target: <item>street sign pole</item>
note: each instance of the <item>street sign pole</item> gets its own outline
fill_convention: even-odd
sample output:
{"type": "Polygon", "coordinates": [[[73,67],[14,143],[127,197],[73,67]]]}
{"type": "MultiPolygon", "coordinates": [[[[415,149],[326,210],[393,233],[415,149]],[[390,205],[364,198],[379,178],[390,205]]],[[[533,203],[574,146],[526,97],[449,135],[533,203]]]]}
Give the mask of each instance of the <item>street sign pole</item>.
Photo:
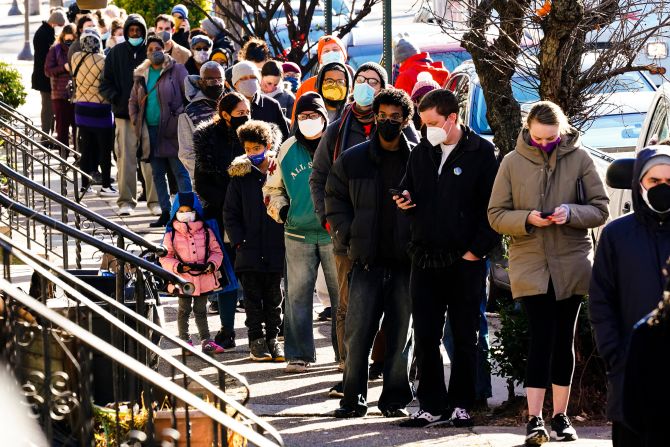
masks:
{"type": "Polygon", "coordinates": [[[24,47],[16,59],[21,60],[29,61],[33,60],[33,56],[31,50],[30,42],[29,21],[30,14],[29,13],[29,0],[24,0],[24,47]]]}
{"type": "Polygon", "coordinates": [[[391,0],[384,0],[383,5],[383,65],[387,73],[389,84],[392,80],[392,19],[391,0]]]}
{"type": "Polygon", "coordinates": [[[327,35],[331,35],[333,31],[332,26],[332,0],[325,0],[324,8],[326,9],[324,10],[325,16],[325,26],[326,30],[325,31],[327,35]]]}

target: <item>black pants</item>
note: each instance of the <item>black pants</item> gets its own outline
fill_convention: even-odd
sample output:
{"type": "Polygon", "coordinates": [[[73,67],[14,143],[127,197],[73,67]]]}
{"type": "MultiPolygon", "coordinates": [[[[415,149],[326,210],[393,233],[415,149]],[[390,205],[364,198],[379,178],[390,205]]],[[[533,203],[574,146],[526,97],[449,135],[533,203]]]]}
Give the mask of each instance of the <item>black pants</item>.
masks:
{"type": "Polygon", "coordinates": [[[612,441],[613,447],[655,447],[667,445],[667,435],[664,431],[664,428],[659,426],[658,429],[652,432],[641,434],[634,432],[621,422],[614,421],[612,427],[612,441]]]}
{"type": "MultiPolygon", "coordinates": [[[[101,169],[102,183],[103,188],[111,185],[110,177],[111,165],[111,156],[114,146],[114,128],[96,128],[80,126],[78,129],[79,142],[78,149],[82,155],[80,164],[81,170],[89,174],[96,172],[99,164],[101,169]]],[[[88,187],[88,179],[82,179],[82,186],[88,187]]]]}
{"type": "Polygon", "coordinates": [[[433,414],[443,414],[451,407],[470,409],[474,403],[480,299],[486,276],[486,263],[482,260],[472,262],[460,259],[450,267],[438,269],[422,269],[413,264],[410,279],[410,292],[412,300],[417,368],[421,377],[417,391],[420,408],[433,414]],[[448,393],[445,386],[443,361],[440,348],[447,309],[452,330],[455,350],[451,366],[451,374],[448,393]]]}
{"type": "Polygon", "coordinates": [[[264,337],[268,340],[275,339],[278,335],[281,322],[281,308],[282,298],[280,289],[281,273],[255,272],[242,272],[238,275],[244,290],[246,318],[245,323],[248,329],[249,342],[264,337]]]}
{"type": "Polygon", "coordinates": [[[528,318],[530,340],[526,374],[526,387],[537,388],[545,388],[552,384],[563,386],[570,386],[575,365],[574,346],[574,334],[578,315],[582,300],[582,296],[574,296],[557,302],[552,283],[550,282],[547,294],[524,297],[521,301],[528,318]]]}

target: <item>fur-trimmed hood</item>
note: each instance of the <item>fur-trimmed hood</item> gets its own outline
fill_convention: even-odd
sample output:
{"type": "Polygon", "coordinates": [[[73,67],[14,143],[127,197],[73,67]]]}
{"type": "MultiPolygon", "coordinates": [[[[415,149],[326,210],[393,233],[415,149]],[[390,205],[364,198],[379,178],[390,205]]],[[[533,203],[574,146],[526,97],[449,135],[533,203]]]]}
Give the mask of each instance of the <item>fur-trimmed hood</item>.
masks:
{"type": "MultiPolygon", "coordinates": [[[[252,169],[258,169],[251,162],[246,154],[239,156],[235,158],[227,170],[230,177],[242,177],[252,172],[252,169]]],[[[269,171],[277,166],[276,157],[276,153],[274,150],[270,150],[266,153],[266,157],[269,162],[268,169],[269,171]]]]}

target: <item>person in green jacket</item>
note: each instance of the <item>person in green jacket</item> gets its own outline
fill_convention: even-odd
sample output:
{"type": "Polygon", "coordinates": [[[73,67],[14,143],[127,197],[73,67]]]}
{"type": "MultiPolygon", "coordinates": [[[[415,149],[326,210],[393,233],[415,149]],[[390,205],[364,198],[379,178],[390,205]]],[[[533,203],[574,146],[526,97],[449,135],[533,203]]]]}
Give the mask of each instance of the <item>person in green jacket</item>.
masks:
{"type": "MultiPolygon", "coordinates": [[[[310,193],[309,185],[313,156],[328,122],[324,101],[318,93],[310,92],[301,96],[296,105],[297,126],[294,135],[284,142],[277,157],[277,164],[269,167],[267,180],[263,192],[268,213],[276,221],[284,224],[287,267],[288,296],[286,301],[284,318],[285,356],[288,362],[287,372],[304,372],[316,359],[316,355],[312,328],[313,296],[319,264],[323,268],[333,311],[336,312],[338,299],[337,277],[331,237],[327,229],[323,228],[316,214],[310,193]]],[[[336,333],[333,319],[332,340],[336,361],[339,361],[336,333]]]]}

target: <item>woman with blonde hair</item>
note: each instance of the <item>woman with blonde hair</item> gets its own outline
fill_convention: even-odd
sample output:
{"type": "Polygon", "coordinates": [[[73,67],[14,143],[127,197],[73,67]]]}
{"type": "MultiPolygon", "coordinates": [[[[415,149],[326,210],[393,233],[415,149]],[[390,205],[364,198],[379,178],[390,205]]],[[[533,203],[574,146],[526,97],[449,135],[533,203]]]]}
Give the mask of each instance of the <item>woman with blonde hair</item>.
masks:
{"type": "Polygon", "coordinates": [[[551,382],[553,397],[553,413],[551,421],[551,437],[560,441],[573,441],[578,437],[566,414],[574,365],[574,334],[582,299],[588,292],[594,250],[587,230],[603,225],[608,217],[608,198],[593,161],[581,144],[578,130],[571,128],[559,105],[543,100],[531,108],[514,150],[503,159],[494,184],[488,210],[489,222],[495,231],[510,236],[509,255],[509,274],[513,297],[519,300],[528,318],[530,341],[525,382],[527,394],[529,417],[527,428],[526,445],[540,445],[550,440],[542,418],[542,408],[546,389],[551,382]]]}

